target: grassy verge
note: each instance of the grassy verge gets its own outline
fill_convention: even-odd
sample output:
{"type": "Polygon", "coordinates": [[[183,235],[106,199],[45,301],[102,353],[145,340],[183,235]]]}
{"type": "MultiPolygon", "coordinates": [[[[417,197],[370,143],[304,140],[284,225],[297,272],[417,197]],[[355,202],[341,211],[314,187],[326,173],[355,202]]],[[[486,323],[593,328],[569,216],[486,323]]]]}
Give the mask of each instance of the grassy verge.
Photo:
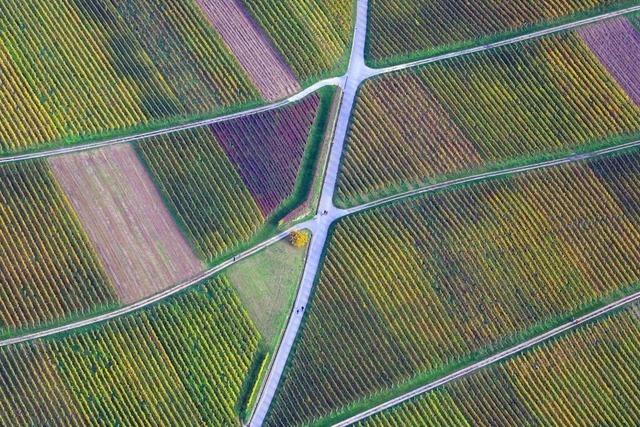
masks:
{"type": "MultiPolygon", "coordinates": [[[[564,324],[576,318],[587,314],[613,302],[640,290],[640,284],[636,284],[628,288],[613,293],[594,303],[586,305],[574,312],[559,317],[504,340],[498,344],[467,356],[455,363],[450,364],[440,369],[418,375],[397,387],[383,391],[355,403],[311,424],[311,426],[330,426],[397,397],[461,369],[514,346],[521,342],[526,341],[564,324]]],[[[522,352],[509,356],[514,357],[522,352]]],[[[589,322],[597,321],[600,317],[589,322]]],[[[574,331],[572,329],[564,333],[574,331]]],[[[619,310],[614,310],[612,314],[619,310]]]]}
{"type": "Polygon", "coordinates": [[[312,193],[317,170],[322,162],[322,153],[324,152],[325,138],[330,122],[329,118],[336,92],[336,88],[332,86],[328,86],[320,89],[318,93],[320,97],[320,102],[317,114],[308,136],[307,143],[294,188],[291,195],[285,200],[269,218],[268,222],[277,227],[290,222],[289,214],[298,208],[302,208],[312,193]]]}
{"type": "MultiPolygon", "coordinates": [[[[406,54],[401,54],[386,58],[373,58],[370,51],[371,27],[368,27],[365,48],[365,63],[372,68],[381,68],[425,59],[470,48],[502,41],[520,36],[574,22],[637,5],[637,1],[632,0],[628,0],[603,7],[597,8],[593,10],[574,14],[555,20],[538,23],[525,26],[516,30],[508,31],[475,39],[434,47],[406,54]]],[[[370,6],[369,11],[369,17],[373,14],[370,6]]]]}

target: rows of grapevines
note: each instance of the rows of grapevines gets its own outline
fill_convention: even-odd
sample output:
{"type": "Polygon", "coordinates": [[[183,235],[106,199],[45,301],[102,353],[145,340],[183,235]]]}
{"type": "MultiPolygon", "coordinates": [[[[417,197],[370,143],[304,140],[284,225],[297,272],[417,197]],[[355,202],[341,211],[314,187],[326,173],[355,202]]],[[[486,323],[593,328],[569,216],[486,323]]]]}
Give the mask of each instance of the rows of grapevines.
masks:
{"type": "Polygon", "coordinates": [[[474,55],[454,59],[370,81],[361,89],[351,126],[338,191],[339,201],[349,204],[375,196],[393,193],[446,176],[565,151],[589,144],[627,137],[640,131],[640,110],[608,73],[581,39],[575,33],[566,33],[539,40],[508,46],[474,55]]]}
{"type": "Polygon", "coordinates": [[[414,56],[426,56],[440,51],[452,49],[460,45],[478,43],[480,39],[494,38],[535,25],[547,24],[557,20],[570,18],[577,14],[593,14],[626,3],[622,0],[545,0],[533,2],[525,0],[483,0],[476,2],[461,2],[449,0],[371,0],[369,7],[368,55],[374,62],[383,63],[398,61],[399,57],[414,56]]]}
{"type": "Polygon", "coordinates": [[[244,5],[258,22],[291,67],[300,82],[308,81],[330,72],[336,68],[346,57],[350,45],[353,20],[354,0],[332,0],[328,1],[310,0],[243,0],[244,5]]]}
{"type": "Polygon", "coordinates": [[[34,425],[44,423],[50,425],[238,425],[236,407],[246,375],[257,351],[259,335],[227,279],[219,278],[210,281],[202,287],[145,310],[99,326],[64,337],[0,348],[0,425],[34,425]]]}
{"type": "Polygon", "coordinates": [[[637,305],[536,348],[503,363],[478,372],[357,424],[361,427],[416,426],[521,425],[640,425],[640,405],[637,398],[637,389],[640,382],[640,322],[637,305]]]}
{"type": "Polygon", "coordinates": [[[103,0],[64,0],[53,2],[38,0],[26,3],[14,0],[3,2],[3,12],[0,18],[0,56],[4,73],[0,77],[2,97],[17,93],[20,101],[0,103],[0,115],[3,121],[0,130],[0,151],[15,150],[55,141],[72,141],[80,137],[129,128],[134,126],[216,111],[226,107],[256,99],[258,95],[235,59],[194,3],[175,0],[163,0],[158,2],[103,0]]]}
{"type": "Polygon", "coordinates": [[[45,163],[39,162],[8,164],[0,166],[0,332],[35,326],[64,317],[77,315],[116,303],[117,299],[102,267],[75,213],[45,163]]]}
{"type": "Polygon", "coordinates": [[[547,327],[565,317],[640,285],[640,208],[639,151],[608,159],[567,165],[448,190],[346,217],[338,223],[332,236],[311,307],[270,415],[268,425],[299,424],[325,416],[354,402],[407,381],[431,376],[463,361],[494,350],[547,327]],[[618,171],[624,176],[617,181],[618,171]]]}
{"type": "Polygon", "coordinates": [[[234,120],[217,123],[211,126],[211,130],[236,168],[260,208],[263,215],[267,217],[292,193],[300,168],[310,131],[315,119],[320,102],[318,94],[314,94],[293,106],[234,120]]]}
{"type": "Polygon", "coordinates": [[[250,239],[265,222],[258,206],[230,161],[208,128],[198,128],[144,140],[137,147],[148,168],[170,208],[176,215],[200,256],[205,260],[212,261],[241,243],[250,239]]]}
{"type": "Polygon", "coordinates": [[[292,195],[299,174],[308,172],[300,170],[312,127],[321,108],[329,108],[325,104],[321,107],[320,97],[314,94],[293,105],[237,119],[217,123],[207,128],[199,128],[148,139],[138,143],[138,150],[168,203],[177,216],[202,258],[211,262],[251,239],[265,224],[270,215],[292,195]]]}

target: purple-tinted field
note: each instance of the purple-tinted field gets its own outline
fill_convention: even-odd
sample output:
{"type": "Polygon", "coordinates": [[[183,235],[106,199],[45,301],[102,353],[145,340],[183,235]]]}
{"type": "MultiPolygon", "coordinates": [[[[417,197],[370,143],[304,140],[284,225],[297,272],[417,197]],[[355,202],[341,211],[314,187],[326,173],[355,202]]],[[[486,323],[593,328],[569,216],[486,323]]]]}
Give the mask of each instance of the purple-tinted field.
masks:
{"type": "Polygon", "coordinates": [[[292,106],[278,110],[212,125],[211,130],[236,168],[243,181],[256,201],[263,215],[268,216],[292,193],[304,153],[310,130],[315,118],[319,104],[319,97],[315,94],[292,106]]]}
{"type": "Polygon", "coordinates": [[[582,38],[611,74],[625,90],[629,96],[636,104],[640,105],[640,48],[640,34],[629,21],[622,17],[606,21],[578,30],[582,38]]]}

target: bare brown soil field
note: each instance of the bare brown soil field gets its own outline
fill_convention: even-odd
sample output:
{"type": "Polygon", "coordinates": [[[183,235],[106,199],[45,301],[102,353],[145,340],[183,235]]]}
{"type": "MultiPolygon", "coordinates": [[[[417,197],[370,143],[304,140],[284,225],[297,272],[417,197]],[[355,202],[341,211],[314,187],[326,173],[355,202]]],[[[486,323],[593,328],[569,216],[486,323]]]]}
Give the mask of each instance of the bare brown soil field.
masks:
{"type": "Polygon", "coordinates": [[[132,147],[128,145],[120,145],[94,151],[50,158],[49,162],[54,174],[70,200],[100,257],[121,301],[129,303],[146,297],[194,275],[201,270],[202,266],[170,215],[154,185],[132,147]]]}
{"type": "Polygon", "coordinates": [[[263,97],[267,100],[271,101],[285,97],[299,89],[298,83],[294,75],[267,38],[240,4],[235,0],[196,0],[200,7],[211,24],[218,32],[245,70],[263,97]]]}

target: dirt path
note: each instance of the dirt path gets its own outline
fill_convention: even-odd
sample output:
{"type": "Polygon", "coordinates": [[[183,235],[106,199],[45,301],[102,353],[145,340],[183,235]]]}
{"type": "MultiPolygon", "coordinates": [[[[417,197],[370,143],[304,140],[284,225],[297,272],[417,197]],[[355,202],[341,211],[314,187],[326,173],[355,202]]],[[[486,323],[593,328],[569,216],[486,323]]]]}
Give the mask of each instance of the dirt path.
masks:
{"type": "Polygon", "coordinates": [[[120,145],[89,152],[56,157],[49,160],[53,172],[70,200],[100,257],[121,301],[126,304],[139,300],[194,276],[203,268],[179,230],[131,145],[120,145]]]}
{"type": "Polygon", "coordinates": [[[279,99],[294,93],[300,89],[295,76],[265,35],[244,9],[236,0],[196,0],[200,7],[211,24],[217,31],[243,67],[265,100],[271,101],[279,99]]]}

